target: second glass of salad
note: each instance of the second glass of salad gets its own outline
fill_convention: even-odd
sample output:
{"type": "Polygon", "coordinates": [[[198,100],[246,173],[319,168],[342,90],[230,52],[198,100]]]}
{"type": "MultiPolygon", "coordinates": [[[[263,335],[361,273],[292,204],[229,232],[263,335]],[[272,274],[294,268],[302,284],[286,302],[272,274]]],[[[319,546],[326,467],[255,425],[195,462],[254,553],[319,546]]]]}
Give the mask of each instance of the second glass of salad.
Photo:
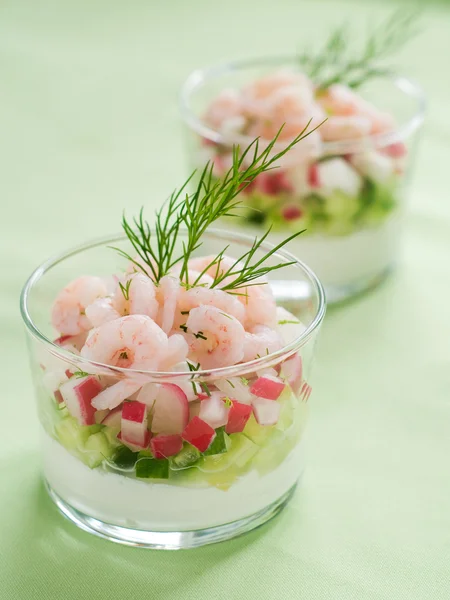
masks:
{"type": "Polygon", "coordinates": [[[381,59],[398,49],[412,33],[413,18],[396,14],[370,34],[359,57],[349,51],[345,28],[336,29],[318,54],[304,53],[298,56],[264,58],[231,63],[191,73],[182,90],[181,110],[188,129],[190,166],[197,167],[207,160],[214,161],[215,176],[219,177],[230,167],[234,144],[246,148],[251,140],[258,136],[262,145],[282,128],[275,147],[281,149],[307,126],[317,128],[304,142],[282,158],[273,170],[263,173],[241,193],[244,220],[239,221],[246,231],[258,234],[271,226],[271,238],[277,242],[293,232],[306,230],[290,244],[289,249],[312,266],[324,284],[329,302],[339,301],[375,285],[390,271],[397,258],[405,193],[411,176],[417,134],[424,117],[424,98],[421,89],[410,80],[393,74],[391,69],[381,65],[381,59]]]}

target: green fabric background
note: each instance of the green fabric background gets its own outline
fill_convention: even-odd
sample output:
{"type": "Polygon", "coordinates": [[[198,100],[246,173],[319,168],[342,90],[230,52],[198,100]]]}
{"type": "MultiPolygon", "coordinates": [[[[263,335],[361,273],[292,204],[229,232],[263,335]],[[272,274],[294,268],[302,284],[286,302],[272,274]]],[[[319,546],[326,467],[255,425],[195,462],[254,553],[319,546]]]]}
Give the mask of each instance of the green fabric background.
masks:
{"type": "Polygon", "coordinates": [[[85,239],[117,230],[123,207],[156,206],[187,173],[176,97],[180,83],[192,68],[230,58],[295,51],[302,39],[318,37],[340,19],[350,17],[360,25],[391,8],[393,3],[251,0],[132,1],[108,0],[4,0],[0,5],[1,286],[1,331],[2,399],[0,428],[0,597],[5,600],[140,598],[188,599],[213,598],[348,600],[384,599],[437,600],[450,597],[450,355],[449,351],[450,211],[448,182],[450,133],[449,101],[450,5],[429,3],[425,11],[426,31],[401,54],[404,71],[420,81],[429,95],[429,111],[414,178],[401,263],[396,275],[373,293],[328,313],[319,347],[308,439],[309,467],[302,487],[284,513],[273,523],[236,541],[188,552],[169,553],[132,550],[91,537],[60,517],[46,496],[40,478],[38,431],[18,304],[19,289],[30,271],[46,257],[85,239]]]}

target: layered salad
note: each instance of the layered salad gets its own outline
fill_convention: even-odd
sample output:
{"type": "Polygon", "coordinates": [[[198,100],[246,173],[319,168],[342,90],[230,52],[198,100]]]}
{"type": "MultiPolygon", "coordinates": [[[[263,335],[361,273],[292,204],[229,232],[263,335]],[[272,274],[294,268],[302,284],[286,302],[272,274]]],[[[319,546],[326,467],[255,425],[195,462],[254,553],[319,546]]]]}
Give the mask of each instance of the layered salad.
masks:
{"type": "Polygon", "coordinates": [[[393,112],[385,108],[390,102],[372,103],[365,91],[377,77],[391,83],[383,95],[401,95],[390,69],[380,61],[400,46],[411,34],[413,20],[407,14],[395,13],[391,18],[369,34],[363,47],[357,51],[349,46],[352,35],[342,27],[335,30],[317,52],[310,51],[289,60],[250,61],[193,74],[186,84],[183,96],[187,122],[194,134],[191,161],[213,160],[217,178],[230,167],[233,144],[240,143],[245,149],[247,139],[270,140],[282,128],[276,145],[282,147],[307,127],[318,127],[301,146],[280,161],[277,169],[263,173],[241,193],[245,208],[240,224],[254,232],[271,226],[274,239],[281,239],[289,232],[306,231],[290,248],[316,270],[333,300],[333,287],[348,286],[381,273],[393,262],[398,235],[397,218],[402,198],[409,153],[407,136],[401,132],[393,112]],[[196,96],[203,98],[200,107],[196,96]]]}
{"type": "MultiPolygon", "coordinates": [[[[268,249],[256,238],[241,256],[230,256],[225,245],[212,255],[202,255],[202,240],[207,226],[238,207],[238,190],[249,185],[287,152],[275,153],[273,146],[260,151],[255,143],[251,164],[244,168],[236,152],[230,168],[218,182],[206,166],[193,195],[178,189],[156,215],[153,230],[141,214],[131,224],[124,216],[123,226],[130,250],[117,250],[124,259],[122,269],[106,277],[87,272],[66,283],[55,297],[50,317],[57,335],[50,348],[37,349],[40,420],[43,426],[45,476],[54,493],[84,514],[108,523],[147,530],[164,531],[199,529],[239,520],[267,507],[289,492],[298,479],[302,458],[301,439],[311,387],[307,378],[310,356],[301,340],[308,323],[276,303],[270,279],[293,261],[277,262],[277,248],[268,249]]],[[[305,136],[297,136],[291,145],[295,145],[305,136]]]]}

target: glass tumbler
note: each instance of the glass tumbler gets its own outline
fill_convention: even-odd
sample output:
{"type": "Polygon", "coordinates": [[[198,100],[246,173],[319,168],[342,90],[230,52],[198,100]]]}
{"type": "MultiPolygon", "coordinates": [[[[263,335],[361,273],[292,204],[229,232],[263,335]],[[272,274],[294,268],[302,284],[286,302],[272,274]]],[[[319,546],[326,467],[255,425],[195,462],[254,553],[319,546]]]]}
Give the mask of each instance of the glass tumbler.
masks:
{"type": "MultiPolygon", "coordinates": [[[[49,323],[52,303],[59,290],[81,274],[91,273],[111,281],[111,275],[124,270],[120,257],[109,246],[127,248],[127,240],[121,235],[84,244],[37,267],[25,285],[21,298],[21,310],[26,329],[41,432],[43,471],[49,494],[62,513],[82,529],[107,539],[132,546],[173,549],[193,547],[224,540],[255,528],[277,514],[291,498],[302,472],[304,461],[303,433],[312,389],[310,379],[314,345],[325,311],[324,291],[313,271],[285,251],[277,251],[268,264],[294,262],[284,269],[273,271],[270,283],[278,305],[277,326],[285,344],[281,350],[242,364],[207,371],[159,372],[140,371],[88,361],[80,355],[84,336],[57,336],[49,323]],[[96,410],[91,404],[96,395],[108,389],[113,393],[116,385],[126,386],[127,399],[114,410],[96,410]],[[166,415],[182,423],[183,435],[155,434],[166,415]],[[215,427],[206,424],[202,416],[209,411],[218,411],[215,427]],[[219,396],[227,401],[216,404],[219,396]]],[[[219,230],[205,233],[201,253],[218,253],[227,244],[229,255],[240,255],[252,246],[252,238],[219,230]]],[[[258,260],[274,246],[266,242],[253,259],[258,260]]]]}
{"type": "MultiPolygon", "coordinates": [[[[243,206],[239,223],[248,232],[261,234],[272,226],[271,240],[277,243],[296,231],[305,230],[303,234],[291,242],[288,249],[311,267],[323,283],[329,303],[340,301],[376,285],[392,268],[397,260],[405,195],[412,172],[417,135],[423,120],[425,103],[422,91],[415,83],[403,77],[386,77],[375,80],[364,88],[364,98],[395,118],[396,128],[389,132],[356,139],[323,142],[317,134],[307,137],[282,158],[274,170],[262,174],[240,194],[243,206]]],[[[240,90],[261,77],[280,69],[296,71],[296,61],[292,57],[242,61],[193,72],[184,84],[181,94],[181,113],[187,128],[189,168],[201,169],[207,160],[214,161],[214,173],[219,177],[230,167],[233,144],[245,149],[254,139],[237,131],[215,130],[205,122],[204,115],[212,100],[225,90],[240,90]]],[[[283,149],[280,142],[274,149],[283,149]]],[[[269,143],[261,138],[261,145],[269,143]]]]}

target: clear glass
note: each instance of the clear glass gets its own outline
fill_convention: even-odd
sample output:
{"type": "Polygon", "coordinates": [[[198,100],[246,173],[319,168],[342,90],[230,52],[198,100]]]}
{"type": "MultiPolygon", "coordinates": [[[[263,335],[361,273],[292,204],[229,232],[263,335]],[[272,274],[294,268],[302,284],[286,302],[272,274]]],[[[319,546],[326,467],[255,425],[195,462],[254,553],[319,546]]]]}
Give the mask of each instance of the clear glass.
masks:
{"type": "MultiPolygon", "coordinates": [[[[313,144],[311,138],[307,138],[282,159],[277,170],[262,175],[240,195],[243,203],[249,209],[242,212],[245,218],[234,222],[243,226],[247,232],[262,232],[272,225],[272,241],[277,242],[293,232],[306,229],[304,233],[289,244],[288,249],[310,265],[323,283],[329,303],[340,301],[377,284],[390,270],[397,259],[401,227],[401,216],[407,185],[410,179],[418,131],[423,121],[425,101],[422,92],[416,84],[402,77],[377,79],[362,90],[362,95],[382,110],[388,112],[395,118],[397,126],[394,131],[359,139],[313,144]]],[[[253,140],[249,137],[213,130],[202,120],[205,110],[218,93],[225,89],[240,89],[262,76],[281,68],[296,69],[293,57],[242,61],[192,73],[184,85],[181,96],[181,111],[188,129],[190,168],[202,168],[207,160],[214,161],[217,177],[230,167],[233,143],[245,148],[253,140]]]]}
{"type": "MultiPolygon", "coordinates": [[[[42,435],[43,469],[50,495],[65,516],[87,531],[120,543],[151,548],[187,548],[227,539],[254,528],[278,513],[290,497],[302,472],[304,455],[302,437],[311,389],[310,377],[314,345],[325,311],[324,293],[320,283],[311,270],[286,252],[278,251],[271,261],[296,263],[273,273],[270,283],[279,305],[290,311],[301,323],[281,317],[278,326],[285,327],[287,345],[281,350],[248,363],[209,371],[167,373],[130,370],[87,361],[77,353],[83,341],[79,336],[58,339],[50,324],[50,309],[57,292],[71,280],[83,274],[95,274],[108,279],[124,270],[123,259],[108,246],[129,248],[123,235],[86,244],[47,262],[32,274],[22,291],[21,310],[28,334],[27,338],[42,435]],[[89,407],[94,394],[125,380],[131,383],[128,401],[135,401],[144,386],[147,394],[148,439],[154,424],[155,405],[152,394],[163,388],[163,402],[177,401],[170,405],[189,422],[203,412],[216,388],[230,397],[226,411],[239,409],[232,421],[229,411],[217,427],[211,444],[201,453],[184,441],[183,448],[167,458],[169,451],[157,460],[149,447],[131,448],[121,442],[119,432],[123,433],[122,406],[111,411],[95,411],[89,407]],[[253,383],[277,373],[285,383],[276,392],[277,398],[263,401],[259,410],[269,409],[270,414],[263,418],[249,405],[253,383]],[[74,393],[84,407],[83,413],[74,404],[74,393]]],[[[240,255],[253,243],[250,237],[219,231],[208,231],[205,235],[201,254],[218,253],[226,244],[230,255],[240,255]]],[[[266,242],[255,261],[273,247],[266,242]]]]}

